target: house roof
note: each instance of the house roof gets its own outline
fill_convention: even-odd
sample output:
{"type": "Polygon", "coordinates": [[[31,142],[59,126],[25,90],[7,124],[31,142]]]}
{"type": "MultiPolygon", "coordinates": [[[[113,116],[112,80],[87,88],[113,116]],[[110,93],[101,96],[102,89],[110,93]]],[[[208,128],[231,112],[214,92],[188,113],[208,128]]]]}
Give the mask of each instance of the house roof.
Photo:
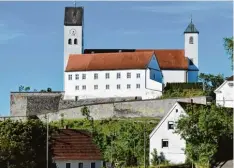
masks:
{"type": "Polygon", "coordinates": [[[74,54],[70,55],[66,69],[66,72],[78,71],[82,71],[103,70],[113,70],[134,69],[145,69],[147,66],[150,60],[153,55],[153,51],[147,51],[145,52],[128,52],[112,53],[108,53],[88,54],[74,54]]]}
{"type": "Polygon", "coordinates": [[[234,81],[234,75],[232,76],[231,76],[225,79],[228,81],[234,81]]]}
{"type": "Polygon", "coordinates": [[[186,57],[183,49],[159,49],[155,50],[153,49],[141,50],[139,49],[135,51],[138,52],[152,51],[154,52],[159,64],[160,68],[165,70],[168,69],[172,70],[174,69],[187,70],[188,68],[188,58],[186,57]]]}
{"type": "Polygon", "coordinates": [[[58,160],[102,160],[100,149],[95,145],[89,132],[81,130],[67,129],[61,129],[58,133],[53,136],[54,140],[53,151],[54,156],[53,159],[58,160]]]}

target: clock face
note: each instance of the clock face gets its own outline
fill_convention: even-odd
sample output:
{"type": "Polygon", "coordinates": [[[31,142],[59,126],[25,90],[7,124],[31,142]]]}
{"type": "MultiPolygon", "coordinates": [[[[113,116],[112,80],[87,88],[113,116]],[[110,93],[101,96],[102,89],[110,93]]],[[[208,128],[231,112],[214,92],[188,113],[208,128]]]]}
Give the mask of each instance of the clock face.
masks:
{"type": "Polygon", "coordinates": [[[70,31],[70,35],[75,36],[76,34],[76,30],[75,29],[71,29],[70,31]]]}

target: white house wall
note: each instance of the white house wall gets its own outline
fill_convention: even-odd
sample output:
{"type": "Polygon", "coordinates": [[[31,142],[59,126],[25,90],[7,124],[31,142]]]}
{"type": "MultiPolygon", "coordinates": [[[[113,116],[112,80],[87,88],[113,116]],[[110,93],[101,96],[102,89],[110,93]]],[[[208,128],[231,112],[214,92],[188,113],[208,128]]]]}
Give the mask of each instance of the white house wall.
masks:
{"type": "Polygon", "coordinates": [[[187,82],[187,71],[183,70],[162,70],[164,84],[168,83],[179,82],[187,82]]]}
{"type": "Polygon", "coordinates": [[[185,141],[182,139],[181,138],[179,134],[172,133],[175,131],[173,130],[168,130],[168,121],[172,121],[174,122],[178,121],[179,118],[181,114],[185,114],[183,110],[180,105],[176,104],[173,109],[171,113],[168,116],[161,124],[157,130],[153,133],[152,134],[150,138],[150,160],[152,159],[152,155],[151,154],[153,151],[153,149],[156,149],[159,156],[160,152],[162,152],[167,160],[168,160],[172,163],[178,164],[180,163],[184,163],[186,159],[185,152],[184,153],[185,145],[185,141]],[[169,144],[167,148],[162,148],[162,139],[167,139],[169,144]],[[178,112],[176,112],[176,109],[178,109],[178,112]]]}
{"type": "MultiPolygon", "coordinates": [[[[97,98],[120,97],[131,97],[140,96],[144,99],[155,98],[155,96],[161,96],[162,92],[162,83],[151,85],[152,90],[146,89],[146,81],[149,81],[148,76],[149,75],[145,76],[146,70],[139,70],[120,70],[98,71],[90,71],[68,72],[65,73],[65,99],[75,99],[75,96],[79,96],[79,99],[97,98]],[[131,73],[131,78],[127,78],[127,72],[131,73]],[[96,72],[98,75],[98,79],[94,79],[94,75],[96,72]],[[120,79],[117,79],[117,73],[120,73],[121,75],[120,79]],[[82,79],[82,74],[86,74],[86,79],[82,79]],[[72,80],[68,80],[68,75],[72,75],[72,80]],[[109,79],[106,79],[106,73],[109,73],[109,79]],[[94,85],[98,85],[98,89],[94,90],[94,85]],[[76,74],[80,75],[77,81],[76,79],[76,74]],[[83,90],[82,87],[84,85],[86,86],[86,90],[83,90]],[[128,89],[127,87],[128,83],[132,87],[128,89]],[[120,89],[116,89],[118,84],[120,85],[120,89]],[[137,84],[139,84],[141,88],[136,88],[137,84]],[[106,89],[106,85],[109,85],[109,90],[106,89]],[[137,78],[137,74],[140,74],[140,78],[137,78]],[[76,90],[76,86],[79,86],[79,90],[76,90]]],[[[154,81],[152,82],[159,83],[154,81]]]]}
{"type": "Polygon", "coordinates": [[[91,168],[91,163],[94,162],[95,162],[95,168],[99,168],[103,167],[103,162],[98,160],[94,161],[84,160],[63,160],[65,161],[61,160],[55,160],[55,162],[57,166],[57,168],[66,168],[66,163],[71,163],[71,168],[79,168],[78,165],[79,163],[83,163],[83,168],[91,168]]]}
{"type": "Polygon", "coordinates": [[[216,93],[216,105],[218,105],[226,107],[233,107],[234,109],[234,82],[232,81],[225,81],[225,83],[221,87],[216,93]],[[233,83],[233,86],[229,86],[231,82],[232,85],[233,83]]]}

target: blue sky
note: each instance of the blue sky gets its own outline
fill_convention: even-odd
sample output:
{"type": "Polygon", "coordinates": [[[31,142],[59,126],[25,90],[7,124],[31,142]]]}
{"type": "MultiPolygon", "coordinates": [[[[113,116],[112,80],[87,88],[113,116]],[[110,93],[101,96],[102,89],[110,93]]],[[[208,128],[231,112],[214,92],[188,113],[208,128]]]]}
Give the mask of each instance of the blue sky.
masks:
{"type": "MultiPolygon", "coordinates": [[[[231,64],[223,47],[223,37],[232,36],[233,23],[232,2],[77,2],[77,6],[81,5],[85,7],[85,48],[137,48],[142,49],[146,48],[165,49],[180,49],[184,48],[184,39],[183,32],[190,21],[191,13],[193,17],[193,21],[200,32],[199,37],[199,60],[200,72],[217,74],[221,73],[227,76],[232,75],[231,64]]],[[[64,10],[64,6],[73,6],[73,2],[0,2],[0,54],[1,58],[0,65],[0,115],[8,115],[10,112],[10,91],[18,91],[19,85],[31,86],[32,89],[45,89],[50,87],[54,90],[62,90],[63,86],[63,32],[64,10]]]]}

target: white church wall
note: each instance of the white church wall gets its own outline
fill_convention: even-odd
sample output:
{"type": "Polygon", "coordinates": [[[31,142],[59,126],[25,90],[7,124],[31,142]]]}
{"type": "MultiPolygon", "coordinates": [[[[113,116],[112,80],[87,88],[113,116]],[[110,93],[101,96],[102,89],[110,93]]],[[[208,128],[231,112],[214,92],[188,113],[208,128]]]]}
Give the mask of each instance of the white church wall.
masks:
{"type": "Polygon", "coordinates": [[[187,82],[187,71],[185,70],[162,70],[164,84],[168,83],[177,82],[187,82]]]}
{"type": "MultiPolygon", "coordinates": [[[[75,99],[75,96],[78,96],[78,99],[100,98],[117,97],[125,97],[140,96],[144,99],[153,98],[158,95],[161,96],[161,92],[153,91],[146,89],[145,80],[146,82],[145,74],[145,70],[117,70],[113,71],[109,70],[110,71],[93,71],[71,72],[66,72],[65,75],[65,99],[75,99]],[[131,78],[127,78],[127,73],[131,73],[131,78]],[[98,74],[98,79],[94,79],[94,74],[98,74]],[[82,79],[82,75],[86,75],[86,79],[82,79]],[[109,74],[109,78],[106,80],[106,74],[109,74]],[[72,75],[72,80],[69,80],[69,75],[72,75]],[[116,78],[118,73],[120,74],[120,78],[116,78]],[[76,80],[76,76],[80,78],[76,80]]],[[[161,90],[161,87],[158,89],[157,90],[161,90]]]]}
{"type": "Polygon", "coordinates": [[[175,123],[179,118],[181,114],[185,114],[183,108],[181,108],[181,106],[176,103],[170,111],[172,110],[172,111],[166,118],[162,119],[162,124],[161,121],[159,127],[155,132],[155,130],[151,133],[150,142],[150,161],[152,158],[151,152],[152,153],[154,149],[156,149],[158,153],[162,152],[167,160],[168,160],[172,163],[178,164],[180,163],[184,163],[186,159],[186,156],[184,152],[185,146],[186,145],[185,140],[181,139],[181,135],[174,133],[174,129],[168,129],[168,122],[173,122],[175,125],[175,123]],[[162,140],[167,140],[168,142],[168,147],[162,147],[162,140]]]}

